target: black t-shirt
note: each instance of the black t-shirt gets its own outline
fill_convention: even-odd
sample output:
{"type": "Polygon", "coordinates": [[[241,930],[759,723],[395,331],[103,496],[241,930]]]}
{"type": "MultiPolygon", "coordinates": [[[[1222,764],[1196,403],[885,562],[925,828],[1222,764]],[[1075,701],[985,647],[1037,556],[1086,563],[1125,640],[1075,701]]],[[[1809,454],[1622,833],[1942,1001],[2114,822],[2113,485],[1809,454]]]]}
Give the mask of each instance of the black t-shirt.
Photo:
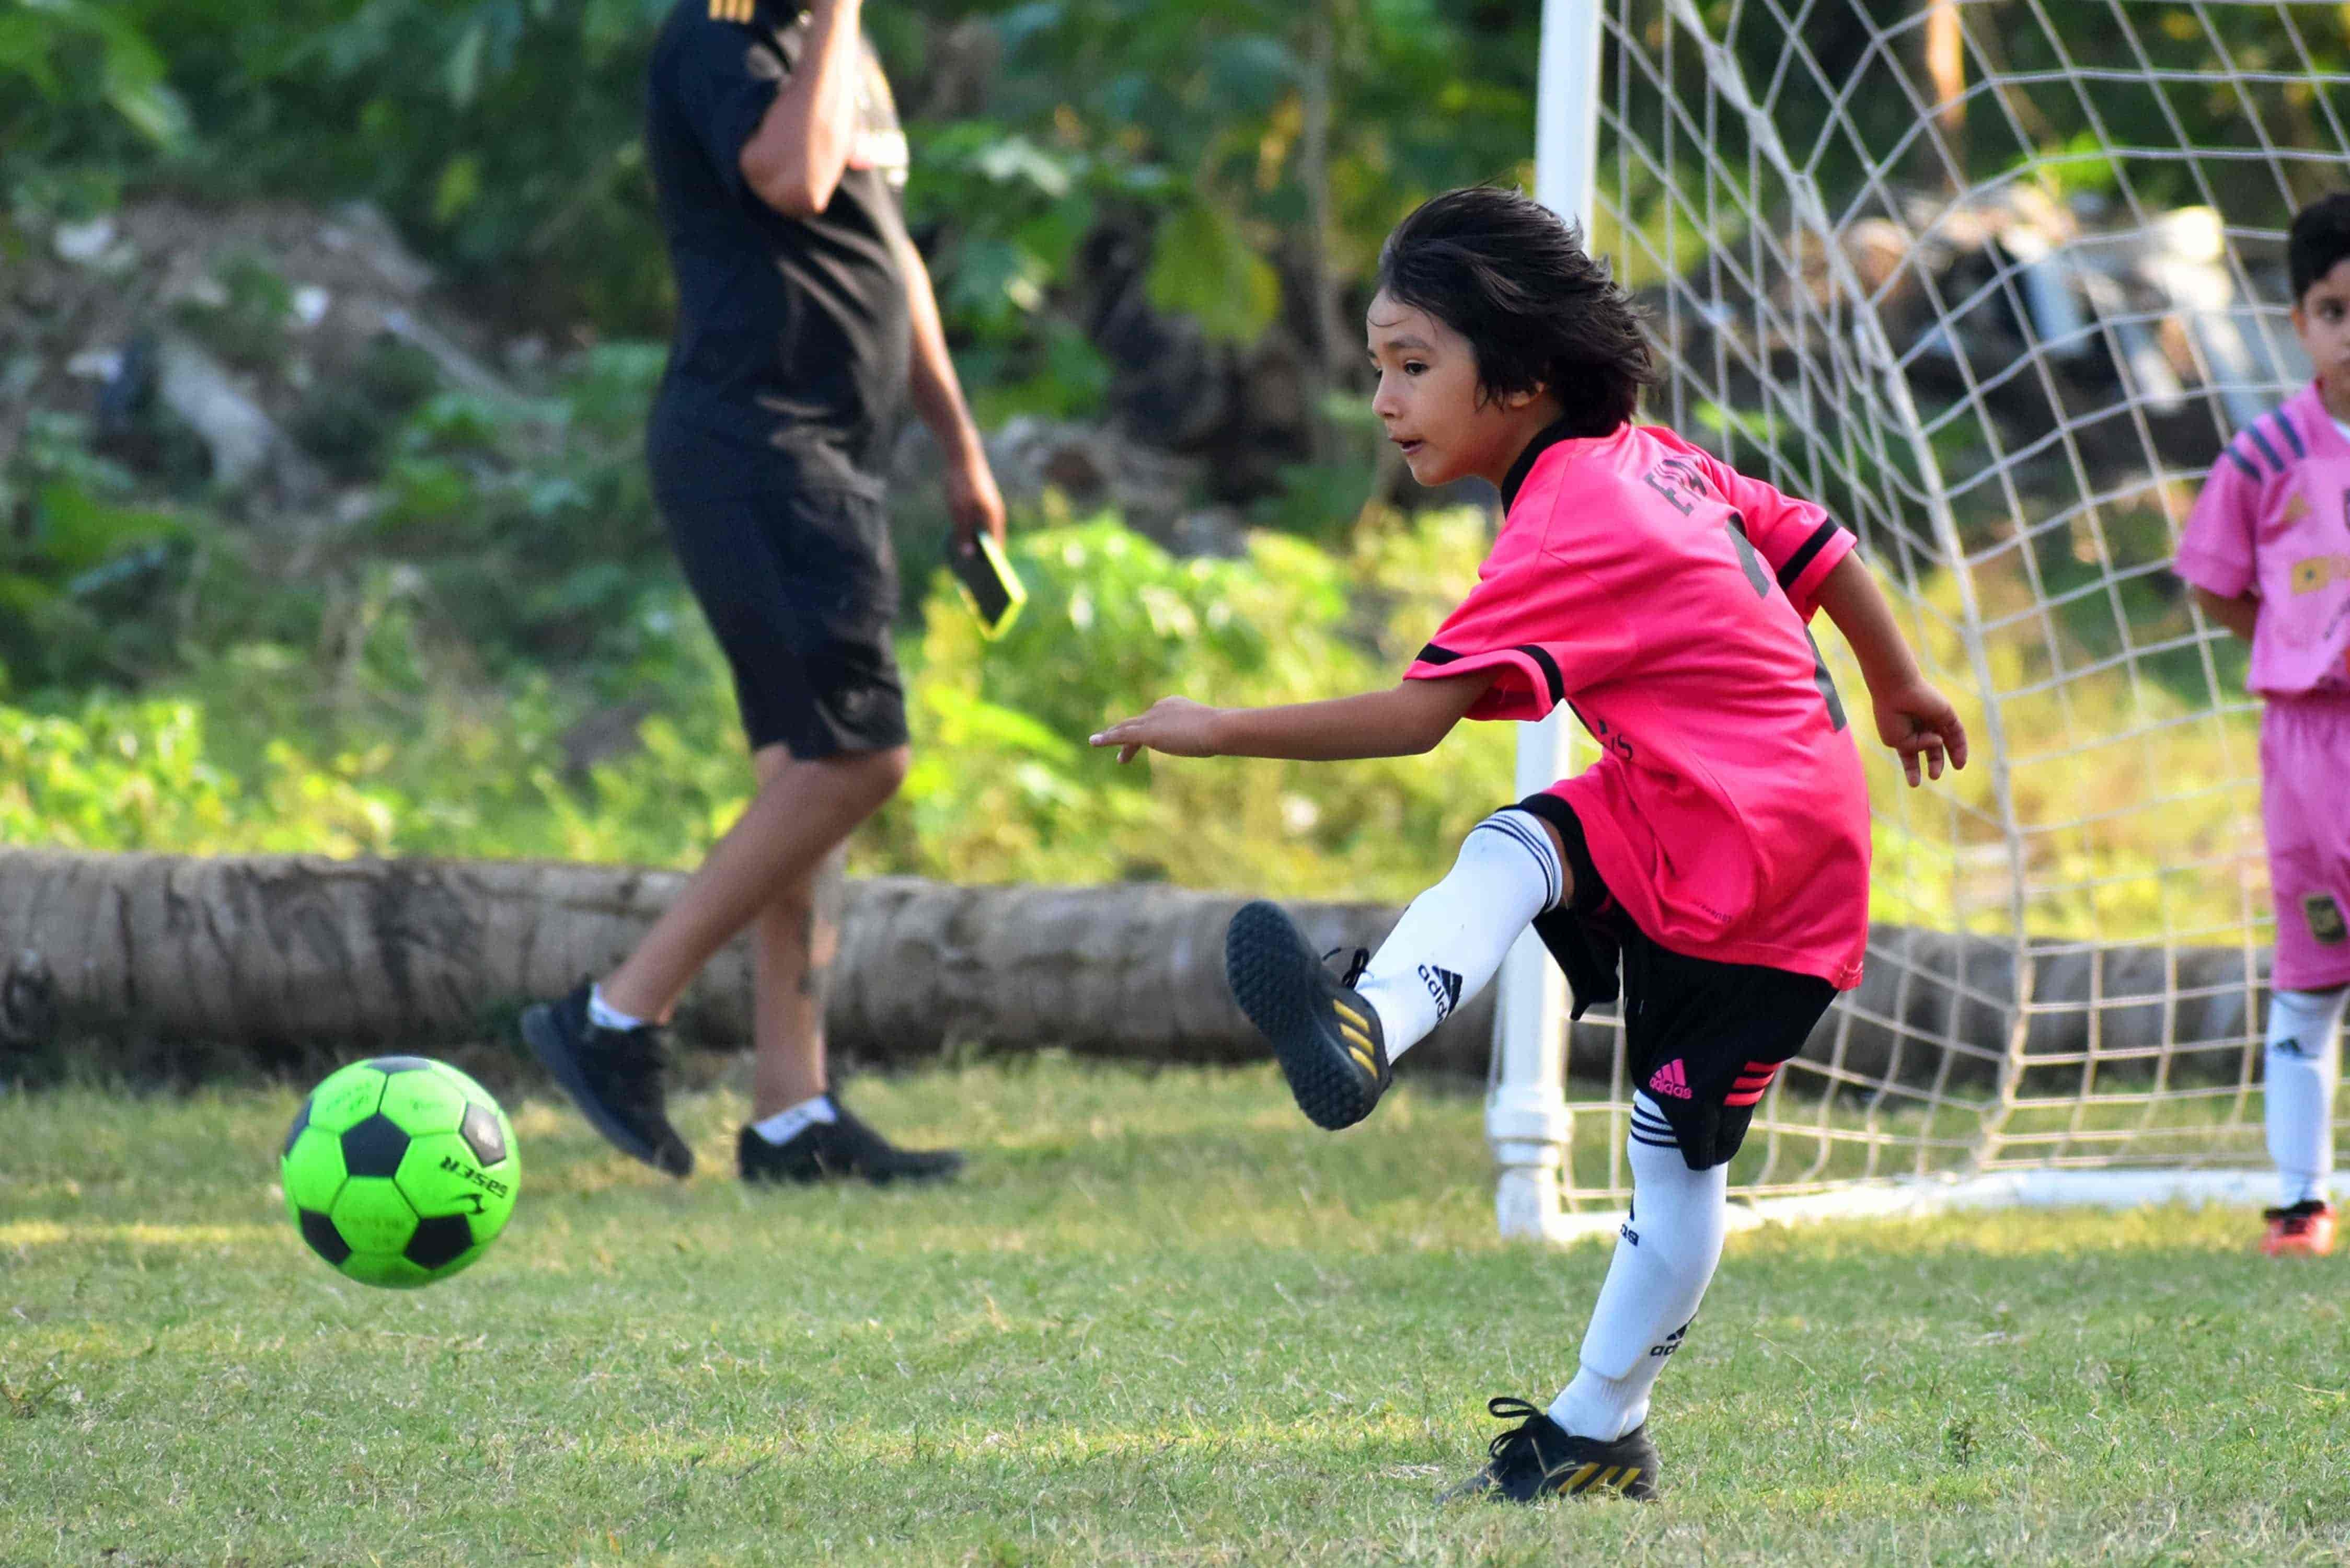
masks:
{"type": "Polygon", "coordinates": [[[911,332],[898,246],[906,243],[899,201],[909,160],[889,86],[868,40],[860,40],[858,127],[847,171],[823,213],[795,220],[770,209],[743,181],[738,158],[806,45],[807,16],[765,0],[679,0],[657,40],[649,72],[646,145],[678,287],[677,327],[648,440],[656,453],[709,441],[781,451],[807,471],[847,469],[874,477],[905,395],[911,332]]]}

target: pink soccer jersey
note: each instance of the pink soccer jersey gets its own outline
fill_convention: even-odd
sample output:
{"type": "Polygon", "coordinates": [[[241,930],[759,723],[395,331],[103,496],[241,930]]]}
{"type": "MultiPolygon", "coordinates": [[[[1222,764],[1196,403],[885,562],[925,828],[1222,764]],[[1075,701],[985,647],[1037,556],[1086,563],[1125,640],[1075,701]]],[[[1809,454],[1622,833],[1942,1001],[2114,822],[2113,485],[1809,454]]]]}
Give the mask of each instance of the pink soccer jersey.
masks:
{"type": "Polygon", "coordinates": [[[1670,950],[1720,961],[1761,964],[1820,977],[1845,990],[1859,983],[1867,932],[1870,820],[1860,762],[1835,691],[1805,628],[1821,582],[1856,543],[1820,509],[1735,472],[1666,428],[1627,425],[1607,438],[1540,441],[1519,462],[1504,489],[1505,522],[1476,587],[1410,666],[1409,678],[1433,679],[1492,669],[1500,677],[1469,718],[1530,721],[1568,702],[1601,747],[1602,760],[1552,789],[1575,810],[1602,879],[1640,930],[1670,950]]]}
{"type": "Polygon", "coordinates": [[[2326,411],[2314,382],[2236,437],[2216,464],[2188,520],[2175,566],[2181,578],[2224,597],[2260,597],[2247,685],[2267,700],[2262,728],[2262,811],[2277,924],[2271,981],[2282,989],[2326,990],[2350,981],[2350,816],[2337,793],[2350,770],[2350,445],[2326,411]]]}
{"type": "Polygon", "coordinates": [[[2188,582],[2227,598],[2257,592],[2262,601],[2248,681],[2251,690],[2274,699],[2321,691],[2350,691],[2350,446],[2327,414],[2315,382],[2238,435],[2214,467],[2187,522],[2175,568],[2188,582]]]}

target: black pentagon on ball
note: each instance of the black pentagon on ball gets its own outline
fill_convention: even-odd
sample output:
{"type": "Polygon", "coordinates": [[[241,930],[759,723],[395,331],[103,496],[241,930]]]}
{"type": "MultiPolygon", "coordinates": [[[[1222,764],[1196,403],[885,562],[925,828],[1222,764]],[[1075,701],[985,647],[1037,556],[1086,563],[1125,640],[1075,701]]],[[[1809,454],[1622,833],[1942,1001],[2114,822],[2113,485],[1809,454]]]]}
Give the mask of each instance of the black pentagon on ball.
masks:
{"type": "Polygon", "coordinates": [[[462,1215],[442,1215],[421,1219],[403,1253],[407,1260],[427,1270],[439,1270],[452,1262],[473,1245],[473,1237],[467,1220],[462,1215]]]}
{"type": "Polygon", "coordinates": [[[341,1136],[341,1147],[347,1173],[355,1177],[390,1177],[395,1175],[410,1144],[409,1135],[389,1117],[378,1112],[348,1130],[341,1136]]]}
{"type": "Polygon", "coordinates": [[[290,1127],[281,1152],[281,1158],[289,1154],[303,1130],[308,1126],[311,1102],[306,1097],[290,1127]]]}
{"type": "Polygon", "coordinates": [[[304,1208],[299,1212],[299,1229],[307,1243],[330,1264],[339,1267],[351,1254],[352,1251],[327,1214],[304,1208]]]}
{"type": "Polygon", "coordinates": [[[460,1132],[480,1163],[484,1167],[495,1165],[506,1158],[505,1140],[495,1114],[479,1104],[469,1102],[461,1124],[460,1132]]]}
{"type": "Polygon", "coordinates": [[[411,1055],[392,1055],[371,1059],[365,1064],[386,1075],[410,1071],[428,1070],[437,1064],[430,1059],[411,1055]]]}

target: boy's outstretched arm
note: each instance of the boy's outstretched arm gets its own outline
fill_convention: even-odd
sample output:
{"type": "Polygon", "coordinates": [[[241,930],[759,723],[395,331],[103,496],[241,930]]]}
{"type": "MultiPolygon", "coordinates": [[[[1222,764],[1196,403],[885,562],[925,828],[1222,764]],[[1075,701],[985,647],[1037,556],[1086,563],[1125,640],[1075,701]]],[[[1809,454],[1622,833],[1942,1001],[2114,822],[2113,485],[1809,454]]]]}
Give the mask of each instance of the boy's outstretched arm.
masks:
{"type": "Polygon", "coordinates": [[[1928,777],[1940,777],[1946,754],[1950,766],[1963,768],[1969,753],[1965,730],[1950,703],[1924,679],[1873,576],[1856,553],[1847,554],[1824,578],[1814,597],[1853,649],[1867,686],[1880,738],[1901,756],[1908,782],[1914,786],[1920,783],[1921,759],[1928,777]]]}
{"type": "Polygon", "coordinates": [[[1220,709],[1177,697],[1164,698],[1141,715],[1120,721],[1089,737],[1094,747],[1118,746],[1121,763],[1146,749],[1180,757],[1242,756],[1325,761],[1416,754],[1430,750],[1455,726],[1496,679],[1497,671],[1484,670],[1451,678],[1404,680],[1393,689],[1343,698],[1258,709],[1220,709]]]}

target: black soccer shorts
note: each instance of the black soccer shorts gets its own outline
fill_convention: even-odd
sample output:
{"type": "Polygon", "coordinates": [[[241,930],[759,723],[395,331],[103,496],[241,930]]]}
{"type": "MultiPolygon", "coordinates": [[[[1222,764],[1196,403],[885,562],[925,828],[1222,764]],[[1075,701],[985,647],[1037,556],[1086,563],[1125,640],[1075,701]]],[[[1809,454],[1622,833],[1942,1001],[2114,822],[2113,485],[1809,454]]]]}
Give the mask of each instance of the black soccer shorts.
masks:
{"type": "Polygon", "coordinates": [[[890,636],[899,594],[896,563],[881,488],[828,477],[812,485],[792,463],[753,457],[728,462],[719,472],[682,477],[677,462],[655,463],[656,495],[682,569],[731,667],[743,727],[753,750],[781,742],[799,761],[893,748],[908,741],[905,697],[890,636]]]}
{"type": "Polygon", "coordinates": [[[1609,892],[1592,860],[1584,831],[1572,807],[1555,795],[1541,793],[1518,805],[1558,828],[1574,888],[1567,906],[1538,917],[1534,927],[1568,977],[1577,1018],[1591,1004],[1621,997],[1628,1076],[1661,1108],[1686,1164],[1694,1171],[1726,1163],[1738,1152],[1758,1104],[1781,1066],[1798,1054],[1836,994],[1828,980],[1767,966],[1722,962],[1672,952],[1641,932],[1609,892]]]}

